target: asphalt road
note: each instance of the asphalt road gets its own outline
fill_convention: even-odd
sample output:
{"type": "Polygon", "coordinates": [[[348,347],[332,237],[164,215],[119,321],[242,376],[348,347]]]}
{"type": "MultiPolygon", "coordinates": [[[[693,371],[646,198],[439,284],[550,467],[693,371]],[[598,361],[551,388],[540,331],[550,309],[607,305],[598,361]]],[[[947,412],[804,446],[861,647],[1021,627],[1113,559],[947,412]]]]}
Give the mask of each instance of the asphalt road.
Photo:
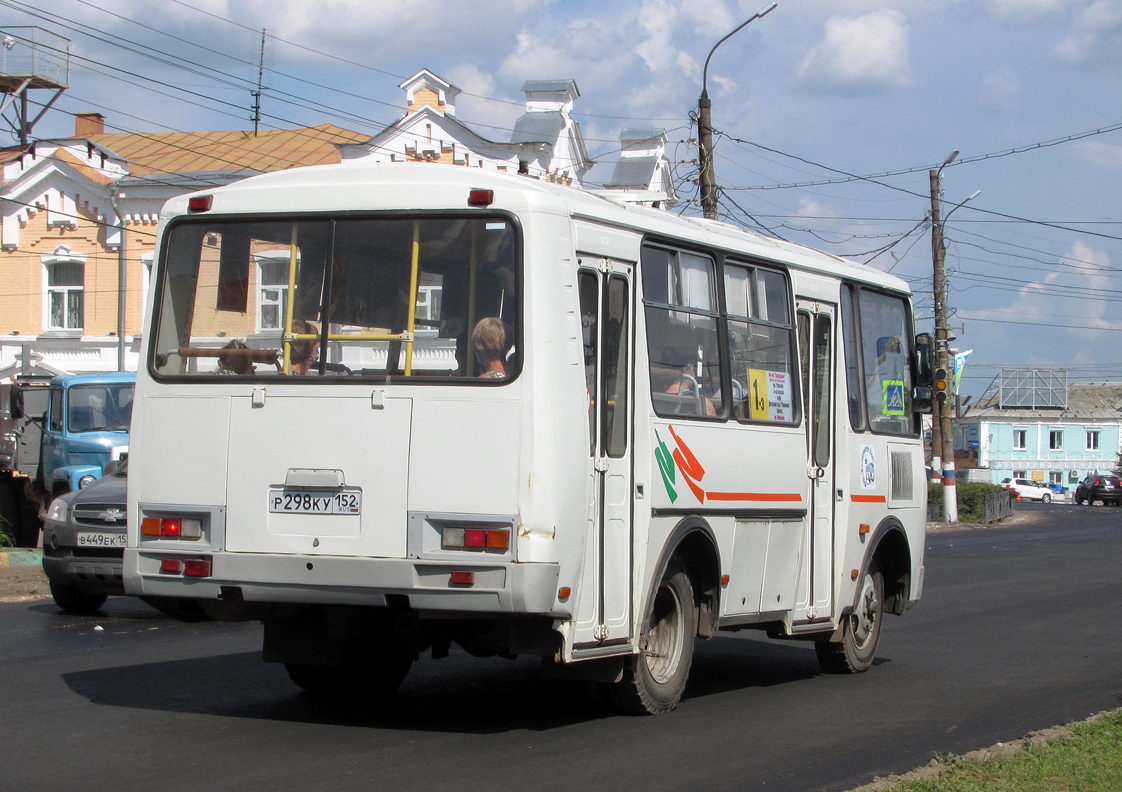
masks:
{"type": "Polygon", "coordinates": [[[1122,508],[1045,506],[1044,521],[1034,525],[929,535],[925,599],[902,618],[889,618],[875,667],[861,676],[822,675],[809,644],[770,641],[746,632],[699,643],[687,696],[676,712],[656,718],[614,716],[587,685],[540,680],[533,660],[474,659],[454,650],[449,660],[418,662],[394,701],[376,711],[318,700],[294,689],[282,668],[259,662],[260,625],[171,622],[135,600],[113,597],[100,615],[90,618],[66,617],[49,602],[0,604],[0,781],[6,789],[65,790],[414,790],[695,790],[848,790],[888,773],[909,771],[941,753],[963,753],[1122,705],[1122,585],[1122,508]]]}

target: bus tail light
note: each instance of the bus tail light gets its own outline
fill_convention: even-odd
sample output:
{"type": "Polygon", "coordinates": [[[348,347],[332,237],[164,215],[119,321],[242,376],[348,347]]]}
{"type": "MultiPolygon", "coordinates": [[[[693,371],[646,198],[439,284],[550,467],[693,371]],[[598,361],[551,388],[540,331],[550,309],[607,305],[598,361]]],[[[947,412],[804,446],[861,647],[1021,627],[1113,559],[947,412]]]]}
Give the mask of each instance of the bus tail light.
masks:
{"type": "Polygon", "coordinates": [[[143,536],[178,539],[198,539],[202,537],[201,521],[197,519],[172,517],[161,518],[153,517],[144,517],[142,521],[141,532],[143,536]]]}
{"type": "Polygon", "coordinates": [[[213,196],[209,195],[195,196],[188,199],[188,212],[195,213],[206,212],[210,210],[212,206],[213,196]]]}
{"type": "Polygon", "coordinates": [[[201,578],[210,577],[211,573],[211,559],[188,559],[183,562],[184,566],[184,576],[187,577],[201,578]]]}
{"type": "Polygon", "coordinates": [[[473,571],[467,570],[452,570],[450,576],[450,583],[456,585],[473,585],[474,581],[474,575],[473,571]]]}
{"type": "Polygon", "coordinates": [[[442,528],[441,545],[442,549],[482,551],[489,550],[507,550],[510,546],[510,529],[502,529],[466,528],[459,526],[446,526],[442,528]]]}
{"type": "Polygon", "coordinates": [[[166,558],[161,560],[160,567],[160,574],[181,574],[183,570],[183,563],[181,560],[173,558],[166,558]]]}

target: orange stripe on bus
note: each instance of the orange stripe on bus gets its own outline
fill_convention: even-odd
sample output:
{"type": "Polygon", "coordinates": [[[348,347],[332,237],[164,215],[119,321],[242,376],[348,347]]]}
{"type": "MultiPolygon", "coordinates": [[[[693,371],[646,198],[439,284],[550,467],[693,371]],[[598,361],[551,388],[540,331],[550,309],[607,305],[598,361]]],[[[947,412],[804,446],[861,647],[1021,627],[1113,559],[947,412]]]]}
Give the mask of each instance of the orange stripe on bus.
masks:
{"type": "Polygon", "coordinates": [[[855,494],[851,496],[852,501],[857,502],[880,503],[886,502],[886,497],[882,495],[857,495],[855,494]]]}
{"type": "Polygon", "coordinates": [[[802,496],[797,493],[715,493],[711,492],[706,494],[710,501],[802,501],[802,496]]]}

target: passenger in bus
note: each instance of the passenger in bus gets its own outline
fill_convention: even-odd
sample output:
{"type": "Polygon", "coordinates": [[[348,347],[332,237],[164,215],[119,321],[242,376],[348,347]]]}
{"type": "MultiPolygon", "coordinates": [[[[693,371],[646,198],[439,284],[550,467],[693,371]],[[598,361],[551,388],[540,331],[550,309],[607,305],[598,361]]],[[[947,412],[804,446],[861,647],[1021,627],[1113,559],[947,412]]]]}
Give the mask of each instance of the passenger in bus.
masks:
{"type": "Polygon", "coordinates": [[[666,347],[661,354],[662,363],[658,366],[651,365],[652,390],[659,390],[677,397],[675,406],[671,411],[676,414],[717,416],[717,410],[711,399],[705,395],[695,375],[696,365],[692,357],[666,347]]]}
{"type": "Polygon", "coordinates": [[[234,339],[222,348],[228,350],[235,350],[234,352],[220,353],[218,357],[218,373],[225,375],[250,375],[254,373],[253,361],[247,356],[239,354],[235,351],[248,349],[247,345],[242,341],[234,339]]]}
{"type": "Polygon", "coordinates": [[[485,317],[478,322],[472,333],[472,347],[474,351],[476,366],[479,371],[478,378],[505,378],[507,374],[504,359],[507,349],[505,325],[498,317],[485,317]]]}
{"type": "MultiPolygon", "coordinates": [[[[310,368],[318,353],[319,347],[319,341],[304,339],[291,342],[290,357],[291,371],[292,375],[305,375],[309,373],[310,368]]],[[[299,319],[294,319],[292,327],[292,332],[297,335],[319,334],[319,328],[313,323],[299,319]]]]}

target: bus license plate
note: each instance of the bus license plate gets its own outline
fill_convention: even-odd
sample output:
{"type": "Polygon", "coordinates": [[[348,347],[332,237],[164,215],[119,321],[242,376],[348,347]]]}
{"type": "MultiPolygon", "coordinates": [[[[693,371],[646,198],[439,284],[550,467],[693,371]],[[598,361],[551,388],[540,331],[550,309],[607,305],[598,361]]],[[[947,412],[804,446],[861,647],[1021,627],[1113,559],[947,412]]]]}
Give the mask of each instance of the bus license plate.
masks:
{"type": "Polygon", "coordinates": [[[79,532],[77,535],[77,546],[82,547],[123,548],[126,546],[127,535],[123,533],[91,532],[79,532]]]}
{"type": "Polygon", "coordinates": [[[361,514],[361,493],[352,491],[327,493],[314,491],[271,489],[268,497],[269,511],[273,513],[312,514],[333,514],[356,515],[361,514]]]}

